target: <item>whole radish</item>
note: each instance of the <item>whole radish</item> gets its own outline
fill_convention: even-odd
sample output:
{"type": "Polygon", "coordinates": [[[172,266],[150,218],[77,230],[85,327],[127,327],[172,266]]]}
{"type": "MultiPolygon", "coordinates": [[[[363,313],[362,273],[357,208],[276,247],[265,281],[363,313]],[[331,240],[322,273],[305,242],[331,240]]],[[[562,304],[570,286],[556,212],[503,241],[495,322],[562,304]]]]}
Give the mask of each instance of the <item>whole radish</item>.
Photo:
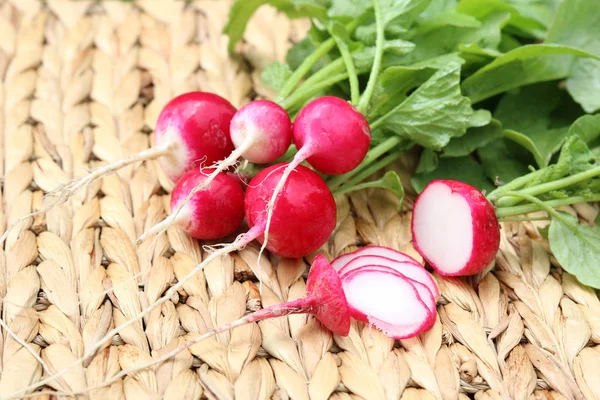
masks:
{"type": "MultiPolygon", "coordinates": [[[[273,210],[270,233],[271,239],[266,247],[273,253],[282,257],[295,258],[306,256],[320,248],[328,239],[335,227],[336,221],[336,206],[334,198],[326,183],[318,174],[306,167],[299,165],[292,171],[283,188],[273,210]]],[[[267,224],[267,204],[276,186],[281,182],[281,178],[288,163],[279,163],[264,169],[252,179],[246,191],[245,204],[245,212],[246,220],[251,229],[259,227],[262,233],[256,238],[261,244],[267,240],[263,237],[267,224]]]]}
{"type": "Polygon", "coordinates": [[[411,225],[414,247],[440,275],[451,276],[461,276],[477,274],[486,268],[494,259],[500,245],[500,227],[492,205],[479,190],[465,183],[452,180],[434,180],[427,185],[417,198],[414,205],[411,225]]]}
{"type": "Polygon", "coordinates": [[[242,184],[236,176],[221,172],[215,176],[212,182],[201,190],[196,191],[184,205],[180,207],[195,187],[208,180],[208,175],[213,172],[213,168],[195,168],[185,173],[179,180],[172,191],[170,203],[172,214],[160,223],[155,225],[138,239],[139,243],[150,235],[167,229],[174,224],[179,225],[189,236],[202,240],[217,239],[231,234],[238,229],[244,217],[244,192],[242,184]]]}
{"type": "Polygon", "coordinates": [[[64,203],[73,195],[94,181],[135,163],[148,160],[157,159],[166,175],[175,183],[188,170],[199,163],[211,164],[224,158],[233,151],[233,144],[229,135],[229,125],[237,109],[225,99],[215,94],[196,91],[177,96],[164,106],[157,120],[153,147],[123,159],[96,169],[82,178],[74,179],[58,187],[45,196],[52,196],[56,199],[41,210],[21,217],[8,228],[0,239],[2,243],[11,230],[19,223],[31,217],[45,213],[57,205],[64,203]]]}
{"type": "Polygon", "coordinates": [[[227,157],[234,150],[229,131],[231,121],[236,111],[235,107],[225,99],[215,94],[204,92],[189,92],[176,97],[166,104],[158,117],[154,137],[154,149],[169,149],[169,151],[157,160],[165,173],[173,182],[177,182],[184,173],[198,163],[208,166],[227,157]]]}
{"type": "MultiPolygon", "coordinates": [[[[256,164],[270,163],[283,156],[291,144],[292,128],[290,119],[286,111],[276,103],[266,100],[256,100],[245,105],[236,112],[231,120],[229,131],[235,150],[214,165],[213,170],[207,178],[199,181],[195,188],[190,188],[187,196],[179,201],[177,209],[173,208],[175,214],[180,214],[182,208],[187,206],[188,201],[199,191],[207,187],[220,173],[236,163],[241,158],[256,164]]],[[[148,234],[168,228],[173,221],[169,222],[163,221],[156,225],[161,228],[152,227],[151,232],[147,232],[137,240],[142,241],[148,234]]]]}
{"type": "Polygon", "coordinates": [[[323,96],[312,101],[302,108],[295,119],[292,132],[293,140],[298,150],[294,158],[283,172],[267,205],[268,210],[262,252],[268,243],[271,230],[271,221],[274,211],[275,201],[290,173],[305,160],[318,171],[325,174],[334,175],[346,173],[357,167],[362,161],[368,152],[371,141],[371,134],[368,122],[352,105],[343,99],[331,96],[323,96]]]}

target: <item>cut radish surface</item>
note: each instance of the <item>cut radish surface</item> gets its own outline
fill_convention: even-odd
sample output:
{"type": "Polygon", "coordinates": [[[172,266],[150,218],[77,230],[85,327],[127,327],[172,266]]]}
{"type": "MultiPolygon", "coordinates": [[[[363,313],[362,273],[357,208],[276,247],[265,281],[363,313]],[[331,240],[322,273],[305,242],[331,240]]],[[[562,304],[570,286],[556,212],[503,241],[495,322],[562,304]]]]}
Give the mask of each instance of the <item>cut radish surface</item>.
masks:
{"type": "Polygon", "coordinates": [[[425,285],[436,300],[440,297],[439,289],[435,281],[432,277],[430,273],[419,264],[415,264],[414,262],[400,261],[393,260],[385,257],[367,255],[354,258],[339,270],[338,273],[342,276],[351,271],[357,269],[372,265],[377,265],[390,268],[400,273],[410,279],[425,285]]]}
{"type": "Polygon", "coordinates": [[[499,248],[500,237],[499,226],[493,207],[481,192],[475,188],[462,182],[446,180],[435,180],[428,184],[418,197],[414,205],[412,223],[412,231],[415,248],[440,275],[453,276],[477,274],[492,262],[499,248]]]}
{"type": "Polygon", "coordinates": [[[431,325],[432,314],[427,306],[421,299],[417,290],[410,282],[399,274],[379,269],[357,269],[343,276],[342,283],[351,314],[355,318],[364,321],[365,315],[368,322],[384,332],[387,336],[397,339],[403,339],[415,336],[428,329],[431,325]]]}
{"type": "MultiPolygon", "coordinates": [[[[385,266],[379,265],[368,265],[352,270],[369,271],[382,271],[391,273],[397,275],[403,279],[407,281],[416,289],[419,296],[421,300],[427,307],[431,314],[431,318],[433,319],[437,311],[436,308],[436,300],[434,296],[428,287],[420,282],[416,281],[397,271],[396,269],[385,266]]],[[[343,277],[345,275],[339,275],[343,277]]]]}
{"type": "Polygon", "coordinates": [[[379,246],[364,246],[352,252],[341,255],[334,259],[331,264],[336,270],[340,270],[343,266],[356,257],[370,255],[375,256],[379,256],[398,261],[402,261],[413,262],[422,267],[420,263],[408,255],[390,248],[379,246]]]}

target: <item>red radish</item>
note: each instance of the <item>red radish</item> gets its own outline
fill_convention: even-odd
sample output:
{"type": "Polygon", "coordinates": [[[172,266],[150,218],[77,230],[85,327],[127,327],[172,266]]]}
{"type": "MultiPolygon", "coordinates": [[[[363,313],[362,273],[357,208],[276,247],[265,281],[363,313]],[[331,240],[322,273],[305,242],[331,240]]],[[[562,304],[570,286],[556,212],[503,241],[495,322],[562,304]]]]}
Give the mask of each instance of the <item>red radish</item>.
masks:
{"type": "Polygon", "coordinates": [[[312,101],[302,108],[294,121],[292,133],[294,142],[298,151],[281,176],[267,206],[268,211],[265,232],[265,238],[261,252],[267,246],[269,239],[271,220],[274,210],[275,201],[290,173],[305,160],[319,172],[331,175],[337,175],[349,172],[358,166],[364,159],[369,149],[371,141],[371,134],[369,125],[364,116],[360,113],[348,102],[340,98],[331,96],[323,96],[312,101]]]}
{"type": "MultiPolygon", "coordinates": [[[[281,257],[294,258],[303,257],[316,251],[326,242],[333,231],[336,223],[336,206],[334,198],[326,183],[318,174],[306,167],[299,165],[292,172],[275,204],[270,232],[271,239],[266,247],[273,253],[281,257]]],[[[259,231],[258,242],[265,243],[267,234],[262,237],[267,225],[267,203],[286,168],[287,163],[279,163],[264,169],[252,179],[246,191],[245,204],[245,212],[246,220],[250,228],[259,231]]]]}
{"type": "Polygon", "coordinates": [[[220,238],[232,234],[240,225],[244,217],[244,192],[242,184],[236,176],[221,172],[215,176],[214,180],[205,188],[196,192],[184,206],[178,211],[182,203],[196,187],[208,179],[207,175],[213,170],[209,168],[202,168],[189,170],[178,181],[172,192],[170,205],[173,212],[170,216],[143,234],[138,240],[140,242],[150,235],[165,230],[173,224],[177,224],[189,235],[197,239],[206,240],[220,238]]]}
{"type": "Polygon", "coordinates": [[[236,159],[242,157],[252,163],[257,164],[264,164],[272,162],[284,155],[292,142],[292,126],[289,116],[285,110],[276,103],[266,100],[256,100],[247,104],[238,110],[231,121],[230,130],[231,139],[236,149],[232,155],[237,155],[236,159]]]}
{"type": "Polygon", "coordinates": [[[411,229],[415,248],[440,275],[451,276],[464,276],[479,273],[492,262],[499,248],[500,238],[500,228],[492,205],[479,190],[462,182],[450,180],[434,180],[427,185],[417,198],[414,204],[411,229]]]}
{"type": "Polygon", "coordinates": [[[440,297],[439,288],[429,272],[423,268],[420,264],[416,264],[412,262],[402,261],[398,261],[383,257],[365,255],[367,256],[360,256],[353,259],[340,269],[338,273],[342,276],[353,270],[362,268],[366,266],[376,265],[393,269],[408,278],[426,286],[436,301],[440,297]]]}
{"type": "MultiPolygon", "coordinates": [[[[245,105],[236,112],[231,120],[229,131],[235,150],[222,160],[216,163],[212,172],[206,179],[197,180],[197,187],[186,187],[186,196],[178,201],[176,208],[171,207],[175,215],[181,215],[190,200],[195,196],[198,191],[203,190],[209,186],[215,187],[212,183],[215,178],[225,170],[236,163],[240,157],[257,164],[269,163],[284,155],[291,143],[291,121],[286,111],[274,102],[263,100],[256,100],[245,105]]],[[[156,225],[138,239],[139,243],[150,234],[166,229],[174,222],[165,220],[156,225]]],[[[194,204],[190,209],[198,209],[194,204]]],[[[190,235],[200,239],[205,237],[190,235]]]]}
{"type": "Polygon", "coordinates": [[[31,217],[45,213],[57,205],[65,202],[73,195],[94,181],[135,163],[148,160],[157,159],[166,175],[174,182],[197,163],[211,164],[224,158],[232,152],[234,148],[229,133],[230,123],[237,109],[225,99],[215,94],[197,91],[186,93],[176,97],[164,106],[157,120],[154,138],[154,147],[97,169],[81,178],[72,180],[47,193],[46,196],[53,195],[56,199],[41,210],[21,217],[8,228],[0,240],[4,241],[7,235],[18,223],[31,217]]]}
{"type": "Polygon", "coordinates": [[[364,246],[352,252],[341,255],[336,258],[332,261],[332,265],[336,270],[340,269],[350,261],[356,257],[369,255],[382,257],[398,261],[405,261],[414,263],[422,266],[417,260],[406,254],[387,247],[368,245],[369,246],[364,246]]]}
{"type": "Polygon", "coordinates": [[[406,339],[417,335],[432,327],[432,320],[435,316],[420,296],[415,286],[411,281],[395,271],[374,267],[376,268],[355,269],[342,277],[342,283],[351,314],[354,318],[361,318],[381,330],[388,336],[395,339],[406,339]]]}
{"type": "MultiPolygon", "coordinates": [[[[172,351],[161,356],[144,365],[138,365],[120,372],[101,384],[97,388],[107,386],[134,372],[150,368],[174,357],[182,351],[206,339],[228,330],[257,321],[285,316],[292,314],[312,314],[328,329],[339,336],[348,336],[351,324],[348,303],[337,273],[322,255],[318,255],[313,261],[307,280],[306,288],[307,293],[304,298],[268,307],[249,314],[239,319],[211,330],[182,344],[172,351]]],[[[40,386],[53,381],[67,373],[71,369],[83,363],[86,357],[90,357],[119,331],[141,319],[161,304],[167,301],[191,278],[203,267],[220,255],[224,254],[225,248],[212,254],[169,289],[166,294],[141,312],[134,318],[106,333],[100,340],[93,343],[84,356],[80,358],[74,363],[42,381],[40,386]]]]}
{"type": "Polygon", "coordinates": [[[203,92],[189,92],[176,97],[169,102],[162,110],[157,121],[154,138],[154,148],[171,148],[166,157],[159,158],[159,162],[164,172],[173,182],[177,182],[181,176],[197,162],[201,162],[208,166],[226,157],[233,151],[234,147],[229,134],[230,123],[236,111],[235,107],[223,98],[215,94],[203,92]]]}

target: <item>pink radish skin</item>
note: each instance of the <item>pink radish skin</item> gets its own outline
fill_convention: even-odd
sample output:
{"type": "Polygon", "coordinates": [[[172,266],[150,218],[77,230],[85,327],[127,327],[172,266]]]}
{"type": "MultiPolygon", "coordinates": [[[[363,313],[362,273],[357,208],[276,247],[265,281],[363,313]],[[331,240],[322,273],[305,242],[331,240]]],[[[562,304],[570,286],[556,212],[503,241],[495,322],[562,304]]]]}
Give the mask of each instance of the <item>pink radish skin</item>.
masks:
{"type": "Polygon", "coordinates": [[[189,170],[181,177],[172,191],[170,203],[172,214],[164,220],[154,226],[139,238],[138,242],[145,240],[149,235],[161,232],[174,224],[179,225],[189,236],[202,240],[216,239],[232,234],[239,228],[244,217],[244,193],[242,184],[236,176],[220,172],[207,187],[194,193],[179,211],[182,203],[194,188],[208,179],[207,175],[213,171],[207,168],[189,170]]]}
{"type": "Polygon", "coordinates": [[[293,141],[297,148],[302,150],[307,149],[305,153],[307,162],[319,172],[330,175],[337,175],[346,173],[356,168],[363,160],[369,149],[371,141],[371,134],[368,122],[351,104],[341,98],[330,96],[324,96],[314,100],[303,107],[295,119],[293,127],[293,141]]]}
{"type": "Polygon", "coordinates": [[[416,336],[428,329],[431,325],[432,314],[427,306],[421,299],[418,292],[408,279],[403,278],[398,272],[378,269],[363,270],[356,269],[343,276],[342,283],[351,315],[355,318],[365,315],[368,322],[381,330],[389,337],[396,339],[404,339],[416,336]]]}
{"type": "Polygon", "coordinates": [[[427,185],[417,198],[414,205],[411,227],[415,248],[440,276],[466,276],[476,274],[484,270],[494,259],[500,245],[500,230],[493,206],[478,189],[462,182],[449,180],[434,180],[427,185]]]}
{"type": "MultiPolygon", "coordinates": [[[[298,166],[289,176],[278,198],[274,209],[267,248],[273,253],[281,257],[296,258],[303,257],[316,251],[326,242],[333,231],[336,223],[336,206],[334,198],[324,180],[315,172],[304,166],[298,166]]],[[[279,163],[264,169],[252,179],[246,191],[245,202],[245,216],[251,230],[262,233],[257,238],[259,242],[264,243],[263,233],[266,228],[267,218],[267,203],[280,179],[287,164],[279,163]]]]}
{"type": "Polygon", "coordinates": [[[288,114],[282,107],[272,101],[264,100],[256,100],[247,104],[238,110],[231,120],[230,133],[232,141],[237,151],[242,150],[239,155],[250,162],[256,164],[263,164],[272,162],[284,155],[292,142],[292,125],[288,114]]]}
{"type": "MultiPolygon", "coordinates": [[[[436,306],[436,300],[428,287],[420,282],[414,280],[392,268],[379,265],[364,265],[366,266],[351,270],[353,271],[357,270],[364,271],[384,271],[398,276],[407,281],[416,289],[420,299],[427,307],[430,314],[431,324],[426,325],[430,327],[433,322],[437,311],[436,306]]],[[[352,316],[366,322],[367,320],[367,315],[361,314],[352,316]]],[[[339,276],[344,279],[345,274],[339,276]]]]}
{"type": "Polygon", "coordinates": [[[166,104],[158,118],[155,130],[154,141],[154,148],[170,148],[171,150],[167,155],[158,159],[160,165],[164,172],[173,182],[177,182],[182,175],[196,164],[201,163],[208,166],[227,157],[234,150],[229,131],[231,121],[236,111],[235,107],[222,97],[211,93],[201,92],[189,92],[176,97],[166,104]]]}
{"type": "Polygon", "coordinates": [[[390,268],[396,271],[410,279],[420,283],[426,286],[433,296],[436,301],[440,297],[439,289],[435,281],[432,277],[430,273],[419,264],[415,264],[414,262],[400,261],[393,260],[385,257],[365,255],[354,258],[337,272],[342,276],[351,271],[357,269],[370,265],[377,265],[390,268]]]}
{"type": "Polygon", "coordinates": [[[337,257],[332,261],[332,265],[336,270],[340,270],[344,266],[353,259],[360,256],[379,256],[401,262],[412,262],[422,267],[422,264],[410,256],[406,254],[387,247],[368,245],[370,246],[364,246],[352,252],[341,255],[337,257]]]}
{"type": "Polygon", "coordinates": [[[289,175],[294,170],[305,160],[320,173],[334,175],[346,173],[356,168],[364,159],[369,149],[371,141],[371,133],[367,120],[349,103],[343,99],[331,96],[325,96],[316,99],[304,106],[298,114],[293,124],[292,134],[294,143],[298,151],[281,176],[267,205],[267,215],[265,231],[265,238],[261,251],[265,249],[269,241],[270,230],[276,199],[289,175]]]}

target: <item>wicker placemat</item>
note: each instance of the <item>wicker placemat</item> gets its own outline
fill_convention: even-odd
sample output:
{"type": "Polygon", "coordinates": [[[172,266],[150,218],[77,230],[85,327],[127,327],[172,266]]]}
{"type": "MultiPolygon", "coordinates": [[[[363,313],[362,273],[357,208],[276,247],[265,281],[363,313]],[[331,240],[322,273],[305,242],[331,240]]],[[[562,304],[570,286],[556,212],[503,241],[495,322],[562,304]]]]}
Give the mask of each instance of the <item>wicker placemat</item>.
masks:
{"type": "MultiPolygon", "coordinates": [[[[442,293],[435,328],[420,337],[395,343],[362,323],[354,323],[349,337],[334,337],[310,317],[291,316],[248,325],[200,343],[155,368],[134,373],[102,387],[115,374],[163,355],[188,338],[263,306],[303,296],[308,260],[266,260],[262,266],[263,294],[259,295],[255,276],[257,248],[253,246],[210,265],[147,318],[121,331],[81,364],[36,392],[82,393],[76,398],[105,399],[400,399],[600,399],[600,302],[596,294],[559,269],[536,228],[541,222],[503,224],[501,249],[492,272],[469,280],[437,278],[442,293]]],[[[21,216],[41,208],[42,195],[72,177],[150,146],[152,130],[160,108],[173,96],[193,89],[216,92],[239,106],[257,96],[273,96],[259,81],[261,67],[273,59],[283,60],[287,48],[307,30],[306,20],[292,23],[266,6],[260,9],[248,27],[239,60],[229,59],[221,32],[228,13],[229,1],[196,1],[146,0],[132,3],[116,1],[0,0],[0,54],[3,197],[1,231],[21,216]]],[[[154,161],[127,168],[94,184],[67,203],[21,224],[9,234],[0,258],[0,286],[2,333],[0,337],[0,398],[22,398],[33,393],[29,386],[72,364],[109,331],[152,303],[204,256],[201,245],[172,227],[149,255],[149,242],[135,249],[135,238],[167,214],[170,184],[154,161]]],[[[361,192],[338,199],[339,225],[323,252],[332,257],[365,244],[382,244],[418,256],[412,247],[409,229],[411,200],[406,200],[406,212],[398,214],[396,201],[385,192],[361,192]]],[[[599,211],[588,204],[566,209],[591,222],[599,211]]],[[[414,163],[408,155],[399,169],[404,171],[414,163]]]]}

